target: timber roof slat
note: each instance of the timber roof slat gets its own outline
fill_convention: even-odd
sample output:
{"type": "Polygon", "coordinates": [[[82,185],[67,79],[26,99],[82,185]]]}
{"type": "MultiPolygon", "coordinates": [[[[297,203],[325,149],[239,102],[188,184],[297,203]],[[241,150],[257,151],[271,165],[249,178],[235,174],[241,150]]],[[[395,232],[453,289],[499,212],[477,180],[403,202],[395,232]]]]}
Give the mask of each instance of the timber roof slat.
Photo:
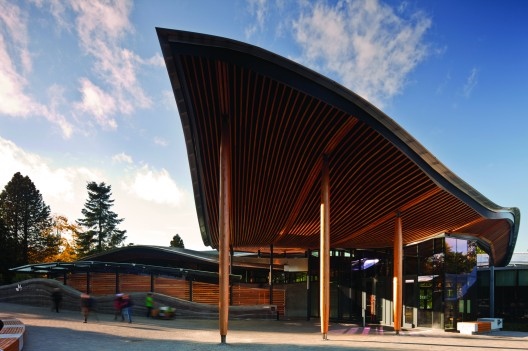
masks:
{"type": "Polygon", "coordinates": [[[496,265],[506,265],[512,255],[518,231],[520,214],[518,208],[507,208],[496,205],[450,171],[393,120],[367,101],[331,80],[293,62],[262,49],[240,42],[208,35],[157,28],[158,35],[177,102],[187,145],[199,221],[205,244],[218,248],[218,193],[220,122],[224,115],[229,118],[232,150],[232,225],[231,244],[235,250],[269,250],[271,244],[280,251],[315,249],[319,246],[320,216],[320,167],[323,154],[327,154],[330,161],[331,224],[330,235],[331,246],[351,248],[391,248],[393,240],[395,212],[402,211],[404,244],[421,241],[458,228],[464,228],[464,232],[452,234],[476,239],[490,254],[496,265]]]}

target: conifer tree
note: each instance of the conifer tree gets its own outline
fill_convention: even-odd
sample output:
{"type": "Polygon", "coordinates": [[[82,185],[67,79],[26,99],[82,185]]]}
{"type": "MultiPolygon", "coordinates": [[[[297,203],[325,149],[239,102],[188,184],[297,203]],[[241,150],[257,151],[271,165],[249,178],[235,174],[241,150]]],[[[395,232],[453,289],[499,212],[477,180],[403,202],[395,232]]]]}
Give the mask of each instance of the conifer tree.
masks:
{"type": "Polygon", "coordinates": [[[175,234],[173,238],[170,243],[170,246],[172,247],[185,248],[184,243],[182,239],[179,235],[180,234],[175,234]]]}
{"type": "Polygon", "coordinates": [[[89,182],[87,185],[88,194],[88,198],[82,211],[83,218],[76,221],[82,228],[77,240],[78,254],[82,256],[97,252],[100,252],[120,246],[126,238],[125,234],[127,230],[120,230],[116,227],[125,219],[119,219],[116,213],[111,211],[114,201],[111,197],[111,186],[104,183],[89,182]]]}
{"type": "Polygon", "coordinates": [[[45,252],[49,254],[58,251],[59,241],[56,236],[48,235],[51,224],[50,209],[43,200],[42,195],[28,176],[23,176],[17,171],[0,194],[0,240],[0,255],[2,259],[2,267],[7,268],[30,263],[38,263],[42,253],[45,252]]]}

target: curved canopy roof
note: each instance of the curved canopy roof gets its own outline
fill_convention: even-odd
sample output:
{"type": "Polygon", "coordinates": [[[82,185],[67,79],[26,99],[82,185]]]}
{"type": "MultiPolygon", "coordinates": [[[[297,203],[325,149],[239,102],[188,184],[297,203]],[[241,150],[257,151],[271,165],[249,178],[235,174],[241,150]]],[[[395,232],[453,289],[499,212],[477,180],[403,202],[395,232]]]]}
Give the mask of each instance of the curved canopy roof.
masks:
{"type": "Polygon", "coordinates": [[[476,239],[499,266],[508,264],[515,245],[520,217],[519,209],[499,207],[451,172],[394,121],[374,106],[351,91],[331,80],[296,63],[255,46],[215,36],[157,28],[158,35],[181,118],[188,154],[199,222],[204,243],[218,249],[219,193],[219,158],[221,123],[223,116],[229,118],[232,168],[231,243],[235,250],[269,250],[270,245],[280,251],[315,249],[319,247],[322,155],[329,155],[331,191],[330,241],[333,248],[387,248],[393,245],[395,215],[401,212],[404,245],[421,241],[446,233],[453,236],[476,239]]]}

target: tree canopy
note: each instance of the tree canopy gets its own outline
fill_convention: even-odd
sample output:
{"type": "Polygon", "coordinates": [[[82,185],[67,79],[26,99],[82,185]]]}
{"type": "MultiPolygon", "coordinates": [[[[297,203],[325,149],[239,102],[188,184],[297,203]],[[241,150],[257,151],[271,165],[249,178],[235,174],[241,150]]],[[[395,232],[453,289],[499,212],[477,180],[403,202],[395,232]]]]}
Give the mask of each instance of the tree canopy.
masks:
{"type": "Polygon", "coordinates": [[[184,243],[182,239],[179,235],[180,234],[176,234],[171,241],[170,244],[171,247],[175,247],[184,248],[184,243]]]}
{"type": "Polygon", "coordinates": [[[118,225],[125,219],[121,219],[110,209],[113,205],[114,201],[111,197],[111,186],[104,183],[89,182],[87,185],[88,194],[88,198],[82,210],[83,218],[77,220],[77,222],[82,228],[77,240],[78,252],[80,256],[83,256],[97,252],[101,252],[112,248],[119,247],[126,238],[126,230],[119,230],[118,225]]]}
{"type": "Polygon", "coordinates": [[[0,194],[0,262],[4,276],[8,275],[8,268],[31,263],[41,262],[43,258],[57,253],[60,241],[60,236],[53,233],[50,229],[52,225],[49,206],[43,200],[42,195],[28,176],[22,176],[20,172],[16,172],[0,194]]]}

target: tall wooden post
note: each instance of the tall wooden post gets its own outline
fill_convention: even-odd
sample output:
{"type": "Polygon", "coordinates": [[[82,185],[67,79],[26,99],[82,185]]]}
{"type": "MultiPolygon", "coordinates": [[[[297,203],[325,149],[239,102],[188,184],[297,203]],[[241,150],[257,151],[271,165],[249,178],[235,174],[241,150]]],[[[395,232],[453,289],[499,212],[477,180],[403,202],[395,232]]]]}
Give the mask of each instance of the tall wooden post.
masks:
{"type": "Polygon", "coordinates": [[[86,274],[86,293],[89,294],[90,294],[91,286],[91,282],[90,271],[87,271],[86,274]]]}
{"type": "Polygon", "coordinates": [[[229,254],[231,229],[230,225],[231,199],[231,152],[229,123],[228,119],[225,115],[222,120],[221,140],[220,151],[220,169],[219,204],[219,327],[222,344],[226,343],[226,338],[228,327],[229,299],[229,265],[230,261],[229,254]]]}
{"type": "Polygon", "coordinates": [[[393,307],[394,329],[397,335],[400,333],[401,327],[403,303],[402,298],[403,284],[402,280],[403,278],[403,255],[402,222],[400,213],[398,212],[396,216],[395,223],[394,251],[393,258],[394,259],[393,266],[393,307]]]}
{"type": "Polygon", "coordinates": [[[120,283],[119,268],[116,268],[115,275],[115,292],[116,294],[120,293],[120,283]]]}
{"type": "Polygon", "coordinates": [[[272,305],[273,305],[273,265],[274,255],[273,248],[273,244],[270,244],[270,256],[269,275],[269,304],[272,305]]]}
{"type": "Polygon", "coordinates": [[[323,340],[327,340],[329,322],[330,300],[330,261],[329,257],[330,249],[330,188],[329,165],[328,155],[324,155],[323,158],[322,173],[321,196],[321,222],[320,245],[320,307],[321,329],[323,340]]]}

